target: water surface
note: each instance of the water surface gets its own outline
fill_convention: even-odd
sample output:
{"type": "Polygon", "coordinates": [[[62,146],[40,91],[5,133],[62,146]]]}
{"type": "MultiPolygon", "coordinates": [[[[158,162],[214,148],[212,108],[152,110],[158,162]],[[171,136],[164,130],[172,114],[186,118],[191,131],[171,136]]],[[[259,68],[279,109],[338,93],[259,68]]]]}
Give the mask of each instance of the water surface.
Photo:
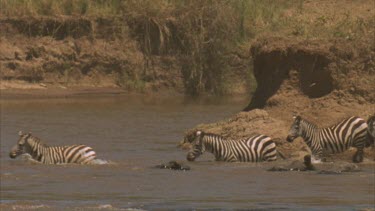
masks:
{"type": "Polygon", "coordinates": [[[48,99],[25,99],[1,100],[1,149],[0,153],[1,175],[1,210],[20,209],[35,209],[58,210],[75,209],[94,210],[139,209],[149,210],[180,209],[273,209],[298,210],[302,209],[319,210],[353,210],[365,208],[373,208],[375,204],[375,181],[373,164],[362,166],[363,172],[338,175],[320,175],[313,172],[265,172],[266,165],[213,162],[213,157],[209,155],[202,156],[195,163],[187,163],[193,169],[189,171],[173,171],[153,168],[156,164],[165,163],[171,160],[185,161],[186,152],[176,147],[186,130],[198,124],[214,122],[230,117],[248,104],[247,98],[243,100],[227,99],[223,100],[209,99],[194,101],[181,98],[163,98],[139,96],[83,97],[48,99]],[[52,145],[86,144],[94,148],[100,158],[118,163],[113,165],[88,166],[74,165],[45,165],[31,164],[22,160],[11,160],[8,155],[10,148],[16,143],[18,130],[30,131],[46,143],[52,145]]]}

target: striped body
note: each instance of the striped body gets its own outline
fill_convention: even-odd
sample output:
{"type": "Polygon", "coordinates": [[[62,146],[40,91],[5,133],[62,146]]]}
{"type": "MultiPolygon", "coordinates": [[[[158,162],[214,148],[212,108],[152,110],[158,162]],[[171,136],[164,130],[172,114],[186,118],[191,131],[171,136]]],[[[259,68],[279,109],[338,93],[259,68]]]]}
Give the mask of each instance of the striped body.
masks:
{"type": "Polygon", "coordinates": [[[193,142],[193,147],[189,153],[188,152],[187,158],[189,161],[193,161],[204,152],[207,151],[213,153],[217,161],[236,162],[254,162],[271,161],[275,161],[277,157],[276,145],[270,137],[262,135],[256,135],[245,139],[237,140],[227,140],[222,137],[218,135],[212,134],[206,134],[198,130],[195,140],[193,142]]]}
{"type": "Polygon", "coordinates": [[[363,158],[363,149],[365,146],[367,138],[367,123],[362,119],[358,117],[351,117],[344,120],[333,126],[325,128],[320,128],[314,124],[304,119],[303,120],[300,116],[296,116],[295,120],[290,129],[287,139],[291,143],[296,137],[302,137],[311,150],[313,155],[318,158],[322,158],[324,153],[338,153],[346,151],[348,148],[353,147],[357,148],[357,151],[353,158],[353,162],[362,162],[363,158]]]}
{"type": "Polygon", "coordinates": [[[20,138],[17,145],[13,147],[10,153],[10,158],[15,158],[20,155],[25,153],[30,154],[33,159],[42,163],[47,164],[62,164],[67,163],[88,164],[95,159],[96,155],[95,151],[90,147],[83,145],[59,146],[48,146],[42,143],[38,138],[33,136],[29,133],[27,134],[23,134],[20,131],[20,138]]]}

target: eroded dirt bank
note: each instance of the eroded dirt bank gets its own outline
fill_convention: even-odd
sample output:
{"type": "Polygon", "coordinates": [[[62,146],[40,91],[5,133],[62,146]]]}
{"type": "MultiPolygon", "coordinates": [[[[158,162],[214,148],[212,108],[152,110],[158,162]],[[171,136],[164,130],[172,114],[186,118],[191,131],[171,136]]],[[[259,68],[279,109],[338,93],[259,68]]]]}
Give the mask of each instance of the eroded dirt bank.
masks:
{"type": "Polygon", "coordinates": [[[33,89],[58,88],[62,89],[80,87],[119,88],[130,91],[143,92],[172,89],[179,93],[183,91],[182,77],[175,56],[146,55],[137,35],[135,34],[139,23],[126,22],[121,18],[101,18],[57,17],[2,18],[0,20],[0,38],[1,48],[0,52],[1,72],[0,78],[2,90],[17,89],[33,89]]]}
{"type": "MultiPolygon", "coordinates": [[[[291,144],[286,142],[286,136],[293,120],[292,115],[297,114],[323,127],[329,126],[344,118],[354,115],[367,119],[369,115],[375,113],[375,49],[370,41],[365,41],[360,45],[354,46],[338,40],[333,42],[325,41],[315,41],[309,42],[275,38],[258,40],[250,49],[254,60],[254,72],[258,85],[250,104],[241,112],[226,120],[216,123],[199,125],[195,128],[188,131],[187,136],[197,129],[219,134],[231,138],[241,138],[257,133],[269,135],[275,139],[281,152],[288,157],[300,158],[309,151],[300,137],[291,144]]],[[[350,161],[355,150],[351,149],[347,152],[330,157],[329,159],[339,159],[350,161]]],[[[367,148],[365,152],[367,161],[375,159],[375,148],[367,148]]]]}
{"type": "MultiPolygon", "coordinates": [[[[228,74],[228,81],[222,91],[219,85],[209,81],[195,80],[194,65],[189,54],[181,42],[187,42],[183,31],[182,24],[171,20],[161,27],[156,20],[139,17],[117,16],[103,18],[67,16],[43,17],[37,16],[33,17],[0,17],[0,66],[1,70],[0,79],[0,90],[19,89],[23,90],[52,88],[61,89],[82,87],[87,88],[117,88],[128,91],[140,93],[165,92],[185,93],[193,95],[196,87],[202,88],[195,92],[201,91],[236,94],[245,93],[248,87],[246,79],[242,77],[248,70],[248,59],[237,52],[226,56],[231,70],[228,74]],[[205,88],[199,86],[198,82],[203,84],[205,88]]],[[[205,77],[210,79],[217,76],[213,75],[205,77]]],[[[214,67],[204,67],[208,69],[219,69],[214,67]]],[[[189,42],[184,45],[190,46],[189,42]]]]}

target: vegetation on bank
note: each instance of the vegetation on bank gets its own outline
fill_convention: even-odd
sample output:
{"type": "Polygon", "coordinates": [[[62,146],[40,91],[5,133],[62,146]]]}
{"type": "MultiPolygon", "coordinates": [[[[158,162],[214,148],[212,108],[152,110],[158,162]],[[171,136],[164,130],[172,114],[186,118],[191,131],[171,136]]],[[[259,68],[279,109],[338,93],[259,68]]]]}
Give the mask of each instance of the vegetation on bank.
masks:
{"type": "MultiPolygon", "coordinates": [[[[341,39],[353,42],[369,38],[375,33],[375,14],[371,1],[364,1],[348,3],[337,1],[271,0],[225,0],[221,1],[209,0],[202,1],[188,0],[131,0],[125,1],[112,0],[0,0],[1,16],[6,17],[39,16],[58,17],[65,16],[91,19],[104,18],[116,18],[121,20],[129,26],[132,35],[136,38],[145,57],[160,56],[175,56],[180,63],[186,94],[197,95],[204,92],[220,95],[229,93],[238,80],[246,80],[249,89],[254,89],[255,80],[251,73],[250,59],[248,51],[251,43],[257,38],[267,36],[295,37],[299,39],[341,39]]],[[[142,84],[142,76],[138,76],[136,84],[142,84]]],[[[125,29],[123,33],[130,33],[125,29]]]]}

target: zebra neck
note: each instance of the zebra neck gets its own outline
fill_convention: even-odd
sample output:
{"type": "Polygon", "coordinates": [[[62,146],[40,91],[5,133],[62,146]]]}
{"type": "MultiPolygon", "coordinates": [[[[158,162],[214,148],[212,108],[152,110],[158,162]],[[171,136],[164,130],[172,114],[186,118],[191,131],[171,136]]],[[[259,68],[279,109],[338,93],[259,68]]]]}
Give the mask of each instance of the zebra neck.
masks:
{"type": "Polygon", "coordinates": [[[302,135],[301,135],[305,142],[311,149],[315,146],[317,141],[318,141],[318,137],[320,129],[314,124],[306,121],[304,119],[303,126],[302,135]]]}
{"type": "Polygon", "coordinates": [[[218,136],[206,136],[203,138],[203,142],[205,149],[205,151],[212,153],[213,153],[216,158],[221,158],[226,156],[226,153],[228,153],[230,148],[230,146],[228,146],[228,142],[223,139],[222,137],[218,136]]]}
{"type": "Polygon", "coordinates": [[[28,140],[28,141],[30,148],[30,152],[28,152],[34,160],[36,160],[40,162],[43,162],[45,155],[46,154],[48,150],[46,149],[49,147],[39,142],[41,141],[38,140],[28,140]]]}
{"type": "Polygon", "coordinates": [[[306,144],[311,148],[313,146],[317,139],[316,140],[317,135],[314,133],[316,132],[309,134],[304,134],[306,135],[302,136],[306,144]]]}
{"type": "Polygon", "coordinates": [[[211,136],[206,136],[208,135],[204,136],[202,140],[203,142],[203,148],[205,151],[213,153],[212,138],[211,136]]]}

